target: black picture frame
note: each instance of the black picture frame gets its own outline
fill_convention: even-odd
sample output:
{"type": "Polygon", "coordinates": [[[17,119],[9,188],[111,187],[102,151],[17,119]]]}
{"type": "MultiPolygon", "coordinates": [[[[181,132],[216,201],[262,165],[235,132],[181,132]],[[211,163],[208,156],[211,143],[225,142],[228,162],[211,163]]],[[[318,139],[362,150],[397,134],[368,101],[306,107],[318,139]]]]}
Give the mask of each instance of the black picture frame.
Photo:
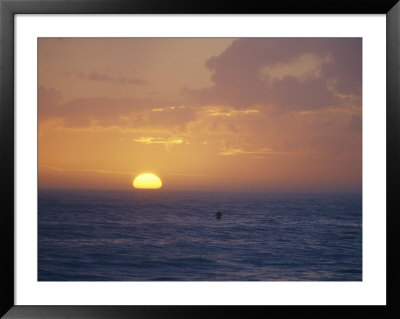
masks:
{"type": "Polygon", "coordinates": [[[375,318],[400,318],[398,289],[399,285],[399,249],[395,245],[400,243],[399,236],[399,206],[398,195],[399,171],[397,167],[399,162],[400,114],[400,5],[399,0],[320,0],[250,1],[230,2],[169,0],[171,1],[155,0],[46,0],[0,0],[1,43],[0,100],[0,179],[1,186],[0,233],[1,252],[0,263],[0,315],[7,318],[178,318],[231,317],[235,315],[242,317],[316,317],[353,318],[357,316],[370,315],[375,318]],[[121,13],[152,14],[323,14],[385,14],[387,23],[387,103],[386,108],[387,120],[387,203],[387,302],[386,306],[191,306],[23,306],[14,304],[14,162],[14,20],[15,14],[123,14],[121,13]]]}

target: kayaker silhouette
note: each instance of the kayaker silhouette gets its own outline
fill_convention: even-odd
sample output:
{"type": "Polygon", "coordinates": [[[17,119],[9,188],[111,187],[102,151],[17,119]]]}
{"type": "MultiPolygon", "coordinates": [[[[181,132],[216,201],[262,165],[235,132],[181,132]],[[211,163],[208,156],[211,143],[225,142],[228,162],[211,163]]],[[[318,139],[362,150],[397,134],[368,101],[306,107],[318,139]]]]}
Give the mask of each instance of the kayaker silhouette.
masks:
{"type": "Polygon", "coordinates": [[[216,218],[217,219],[221,219],[222,215],[222,212],[219,211],[215,214],[216,218]]]}

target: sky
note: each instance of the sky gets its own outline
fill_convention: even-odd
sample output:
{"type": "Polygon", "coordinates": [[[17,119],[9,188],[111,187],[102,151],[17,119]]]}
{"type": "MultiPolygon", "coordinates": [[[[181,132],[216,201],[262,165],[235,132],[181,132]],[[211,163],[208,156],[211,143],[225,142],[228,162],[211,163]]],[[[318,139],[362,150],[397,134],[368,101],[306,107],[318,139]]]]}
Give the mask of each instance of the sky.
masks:
{"type": "Polygon", "coordinates": [[[299,192],[362,192],[362,38],[91,38],[38,38],[38,152],[39,188],[96,189],[132,189],[132,180],[140,173],[151,172],[160,177],[165,190],[299,192]]]}

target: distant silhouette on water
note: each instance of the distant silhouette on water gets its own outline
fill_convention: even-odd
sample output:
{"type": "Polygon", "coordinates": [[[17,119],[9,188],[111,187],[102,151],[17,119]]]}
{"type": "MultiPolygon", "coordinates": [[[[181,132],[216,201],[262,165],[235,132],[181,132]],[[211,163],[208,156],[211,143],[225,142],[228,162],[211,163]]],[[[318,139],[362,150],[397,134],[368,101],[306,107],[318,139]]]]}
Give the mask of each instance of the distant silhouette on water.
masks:
{"type": "Polygon", "coordinates": [[[216,218],[217,219],[221,219],[222,217],[222,212],[219,211],[215,214],[216,218]]]}

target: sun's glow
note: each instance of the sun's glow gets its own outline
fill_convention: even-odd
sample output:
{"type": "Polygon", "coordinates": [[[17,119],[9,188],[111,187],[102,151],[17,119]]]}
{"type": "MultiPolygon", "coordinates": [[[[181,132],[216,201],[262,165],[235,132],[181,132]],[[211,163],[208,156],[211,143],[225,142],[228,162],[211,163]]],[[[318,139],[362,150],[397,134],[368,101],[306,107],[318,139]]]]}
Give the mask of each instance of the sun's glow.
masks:
{"type": "Polygon", "coordinates": [[[157,176],[151,173],[143,173],[145,174],[141,174],[136,177],[135,178],[133,182],[133,187],[139,189],[158,189],[162,187],[162,183],[161,179],[157,176]]]}

